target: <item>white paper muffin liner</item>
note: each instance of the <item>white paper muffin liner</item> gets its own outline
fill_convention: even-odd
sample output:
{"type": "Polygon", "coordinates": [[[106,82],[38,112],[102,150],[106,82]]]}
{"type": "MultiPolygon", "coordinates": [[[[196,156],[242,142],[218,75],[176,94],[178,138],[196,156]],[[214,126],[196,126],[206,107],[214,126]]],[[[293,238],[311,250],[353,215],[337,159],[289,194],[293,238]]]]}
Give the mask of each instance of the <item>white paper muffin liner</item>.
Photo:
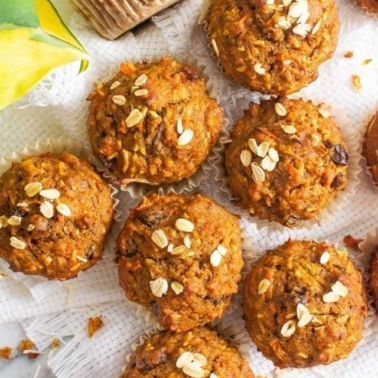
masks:
{"type": "MultiPolygon", "coordinates": [[[[245,242],[250,253],[246,259],[242,274],[243,279],[240,283],[240,288],[238,293],[234,298],[233,305],[231,311],[227,311],[221,319],[211,323],[214,328],[231,340],[236,344],[244,357],[250,362],[253,369],[253,361],[255,360],[251,354],[251,350],[254,355],[259,354],[259,357],[268,361],[257,349],[251,340],[248,333],[245,328],[245,324],[243,319],[243,309],[242,304],[243,288],[246,277],[252,268],[267,251],[256,252],[249,238],[245,238],[245,242]]],[[[271,373],[273,377],[282,378],[296,377],[301,378],[315,378],[319,377],[326,378],[334,376],[331,369],[336,363],[341,363],[345,360],[341,360],[335,362],[330,365],[320,365],[310,368],[303,368],[297,369],[293,368],[281,369],[273,367],[271,373]]],[[[365,339],[373,333],[374,311],[372,305],[372,298],[368,296],[368,312],[364,322],[363,338],[346,359],[352,360],[356,349],[361,348],[365,339]]],[[[365,285],[368,279],[365,267],[365,262],[366,256],[349,251],[348,257],[353,263],[356,268],[361,271],[365,285]]],[[[374,234],[374,239],[368,243],[367,240],[359,245],[367,246],[378,245],[378,227],[374,234]]],[[[337,243],[330,244],[327,240],[323,241],[339,250],[346,250],[346,248],[339,248],[337,243]]],[[[312,240],[319,243],[315,238],[309,239],[303,238],[297,240],[312,240]]],[[[277,246],[282,245],[284,243],[278,243],[277,246]]]]}
{"type": "MultiPolygon", "coordinates": [[[[14,150],[10,156],[0,156],[0,175],[9,169],[14,161],[20,161],[26,157],[37,156],[43,153],[48,152],[56,154],[66,151],[71,153],[80,158],[87,159],[90,153],[88,146],[80,141],[63,137],[57,139],[49,138],[44,141],[38,141],[34,146],[30,145],[26,145],[22,150],[14,150]]],[[[66,282],[61,282],[57,280],[49,280],[45,277],[36,275],[26,275],[21,272],[15,272],[10,269],[8,263],[4,260],[0,258],[0,267],[8,276],[16,281],[21,283],[28,289],[35,300],[39,302],[49,294],[55,290],[68,290],[68,303],[70,295],[70,284],[75,278],[70,279],[66,282]]],[[[113,200],[113,205],[114,213],[113,217],[116,222],[120,221],[121,215],[117,208],[119,201],[116,197],[117,191],[113,186],[109,185],[112,190],[111,196],[113,200]]],[[[91,268],[79,273],[79,275],[86,275],[91,273],[91,268]]],[[[106,256],[105,249],[102,255],[106,256]]],[[[101,264],[101,260],[96,263],[101,264]]]]}
{"type": "MultiPolygon", "coordinates": [[[[361,132],[355,129],[351,122],[341,109],[335,107],[321,102],[316,99],[312,99],[313,103],[329,109],[341,131],[347,145],[349,158],[347,175],[348,181],[347,185],[344,191],[340,192],[336,198],[313,219],[301,221],[299,225],[291,229],[295,230],[309,230],[314,226],[330,221],[343,207],[347,205],[356,192],[356,188],[359,183],[358,175],[362,170],[359,164],[361,157],[359,153],[362,137],[361,132]]],[[[276,231],[283,232],[289,228],[275,221],[261,219],[256,216],[251,216],[247,210],[233,205],[232,211],[244,217],[251,223],[255,223],[258,230],[262,230],[266,228],[272,232],[276,231]]],[[[224,155],[216,165],[216,180],[220,182],[220,190],[225,193],[231,203],[235,198],[227,184],[227,172],[224,165],[224,155]]],[[[244,98],[241,107],[236,107],[240,115],[241,110],[247,104],[244,98]]],[[[228,134],[223,141],[230,141],[230,134],[228,134]]],[[[288,97],[293,98],[302,98],[297,94],[288,97]]],[[[309,99],[303,97],[304,102],[309,99]]],[[[240,93],[244,93],[243,89],[240,93]]]]}
{"type": "MultiPolygon", "coordinates": [[[[193,175],[176,183],[166,184],[167,185],[154,186],[143,183],[144,179],[140,179],[140,182],[133,182],[129,184],[120,186],[120,190],[127,192],[132,198],[137,199],[152,193],[166,194],[171,193],[180,194],[190,192],[199,187],[201,183],[207,178],[215,162],[219,160],[219,156],[222,150],[222,141],[226,134],[226,130],[229,124],[228,120],[225,116],[218,140],[213,149],[206,158],[193,175]]],[[[172,56],[178,63],[188,65],[196,69],[205,80],[207,90],[209,97],[215,99],[218,105],[220,104],[220,99],[215,91],[211,81],[205,71],[205,67],[199,65],[196,59],[190,56],[183,56],[179,58],[172,56]]],[[[95,155],[91,154],[90,159],[103,173],[103,175],[109,182],[117,182],[117,177],[105,167],[95,155]]],[[[119,68],[111,68],[112,74],[100,80],[100,82],[107,82],[117,72],[119,68]]],[[[144,60],[147,62],[156,62],[164,56],[154,57],[144,60]]]]}

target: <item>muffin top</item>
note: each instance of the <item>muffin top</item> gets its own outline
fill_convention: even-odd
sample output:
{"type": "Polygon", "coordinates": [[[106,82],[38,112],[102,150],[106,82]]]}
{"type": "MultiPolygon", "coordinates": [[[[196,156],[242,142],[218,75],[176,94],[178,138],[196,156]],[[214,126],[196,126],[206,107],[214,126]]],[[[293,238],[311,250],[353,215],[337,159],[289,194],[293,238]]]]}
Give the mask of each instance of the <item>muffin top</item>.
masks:
{"type": "Polygon", "coordinates": [[[259,104],[251,104],[248,111],[236,123],[231,135],[232,141],[225,151],[225,161],[228,177],[228,184],[239,205],[260,218],[278,222],[289,227],[300,225],[300,221],[315,218],[347,185],[347,170],[348,156],[345,142],[336,123],[327,111],[320,106],[301,100],[292,100],[282,97],[274,100],[263,101],[259,104]]]}
{"type": "Polygon", "coordinates": [[[341,251],[323,242],[287,240],[287,242],[262,256],[248,274],[244,287],[243,305],[247,331],[263,355],[281,368],[292,367],[308,367],[320,364],[327,364],[347,357],[362,338],[363,321],[367,313],[366,296],[360,273],[349,259],[346,251],[341,251]]]}
{"type": "Polygon", "coordinates": [[[225,339],[221,336],[218,336],[216,332],[204,327],[199,327],[183,333],[175,333],[167,331],[162,332],[152,335],[149,339],[145,340],[143,345],[138,346],[135,351],[131,356],[128,364],[121,378],[137,378],[141,377],[160,378],[174,377],[177,378],[186,377],[221,378],[225,377],[232,378],[254,378],[254,374],[249,367],[247,362],[240,354],[237,348],[233,346],[225,339]]]}
{"type": "Polygon", "coordinates": [[[378,310],[378,246],[377,246],[374,251],[370,262],[370,286],[371,294],[374,300],[374,305],[377,312],[378,310]]]}
{"type": "Polygon", "coordinates": [[[56,278],[62,280],[74,277],[81,271],[89,268],[100,259],[105,238],[112,224],[113,210],[113,201],[111,197],[111,189],[94,170],[88,161],[79,158],[67,152],[62,152],[58,157],[48,153],[40,156],[29,157],[13,164],[0,178],[0,219],[2,227],[0,229],[0,256],[8,262],[12,270],[29,274],[45,276],[50,279],[56,278]]]}
{"type": "Polygon", "coordinates": [[[378,112],[372,119],[369,124],[366,131],[364,139],[363,148],[363,155],[366,159],[367,165],[371,173],[374,182],[378,183],[378,112]]]}
{"type": "Polygon", "coordinates": [[[378,17],[378,0],[355,0],[355,3],[362,8],[375,17],[378,17]]]}
{"type": "Polygon", "coordinates": [[[337,44],[339,28],[339,21],[336,6],[334,0],[212,0],[207,16],[208,30],[212,45],[226,75],[235,81],[251,89],[264,93],[283,95],[295,92],[306,86],[317,78],[319,65],[332,56],[337,44]]]}
{"type": "Polygon", "coordinates": [[[211,152],[218,138],[223,122],[223,111],[207,93],[205,81],[194,68],[180,64],[168,57],[153,63],[137,63],[127,62],[122,64],[119,71],[111,80],[95,89],[88,97],[90,104],[87,126],[89,136],[94,152],[116,177],[116,183],[123,185],[133,182],[139,182],[155,185],[174,183],[193,175],[211,152]]]}
{"type": "Polygon", "coordinates": [[[232,294],[237,292],[243,265],[240,229],[238,223],[238,219],[208,197],[198,193],[190,195],[161,195],[153,194],[143,199],[137,208],[132,210],[117,240],[119,259],[119,276],[120,284],[129,299],[146,307],[156,315],[159,322],[165,329],[181,332],[206,323],[220,317],[230,303],[232,294]]]}

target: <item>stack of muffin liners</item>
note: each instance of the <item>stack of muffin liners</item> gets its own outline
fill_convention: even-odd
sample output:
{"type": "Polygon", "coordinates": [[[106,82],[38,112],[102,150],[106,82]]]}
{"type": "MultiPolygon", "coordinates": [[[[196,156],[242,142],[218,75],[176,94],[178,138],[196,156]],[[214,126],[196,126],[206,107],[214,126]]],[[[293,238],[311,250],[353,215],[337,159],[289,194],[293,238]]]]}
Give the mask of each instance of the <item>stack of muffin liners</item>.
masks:
{"type": "MultiPolygon", "coordinates": [[[[65,68],[51,76],[26,98],[21,101],[22,106],[31,103],[34,112],[45,122],[52,121],[33,105],[53,105],[58,122],[63,125],[65,137],[58,139],[41,142],[38,135],[32,136],[37,143],[20,151],[21,145],[0,161],[0,172],[4,171],[10,165],[10,159],[17,160],[27,155],[64,149],[87,157],[85,121],[87,108],[85,97],[90,92],[93,81],[105,80],[106,76],[116,71],[120,62],[127,60],[154,60],[161,56],[171,54],[179,61],[196,66],[206,78],[210,95],[215,98],[225,110],[228,120],[223,129],[219,143],[198,174],[186,181],[163,189],[151,189],[167,193],[171,191],[180,193],[198,190],[205,192],[230,210],[242,216],[240,223],[244,239],[243,247],[246,262],[243,274],[243,279],[253,263],[265,250],[273,248],[288,238],[328,240],[332,243],[341,243],[342,239],[349,231],[334,223],[343,220],[342,225],[347,224],[343,213],[349,206],[357,206],[364,202],[364,209],[369,208],[367,203],[376,193],[365,176],[366,170],[359,155],[365,124],[361,117],[366,111],[373,114],[378,96],[372,99],[374,80],[367,82],[369,97],[362,93],[362,99],[348,93],[351,103],[358,99],[357,104],[350,109],[341,108],[337,88],[322,88],[328,81],[331,86],[342,79],[340,69],[335,75],[332,60],[322,67],[318,81],[302,92],[300,96],[318,103],[325,102],[332,106],[331,112],[336,118],[348,145],[350,157],[347,189],[313,222],[303,222],[300,228],[289,230],[278,224],[257,220],[234,206],[229,202],[232,198],[226,184],[222,158],[223,149],[222,142],[227,141],[234,121],[241,116],[251,100],[256,101],[260,98],[259,94],[244,89],[224,77],[220,72],[208,46],[202,25],[197,24],[202,8],[200,0],[186,0],[154,18],[157,27],[149,25],[135,36],[129,33],[117,41],[107,44],[91,31],[79,18],[75,18],[74,31],[92,55],[92,66],[87,73],[72,80],[73,67],[65,68]],[[368,196],[354,205],[355,196],[359,194],[360,177],[362,177],[368,196]],[[70,140],[69,136],[82,140],[83,144],[70,140]],[[188,50],[195,56],[187,57],[188,50]],[[361,107],[365,99],[366,109],[361,107]]],[[[140,343],[155,326],[150,315],[128,302],[119,288],[113,285],[117,278],[113,275],[108,298],[98,297],[97,302],[81,308],[77,303],[66,303],[64,308],[77,307],[61,314],[47,314],[21,320],[27,332],[39,348],[47,346],[50,339],[39,330],[49,324],[51,333],[67,332],[68,326],[62,323],[70,314],[75,325],[84,324],[86,319],[94,314],[104,314],[106,335],[115,325],[119,333],[117,346],[112,338],[109,342],[118,357],[111,361],[105,359],[104,342],[95,339],[95,358],[82,358],[93,346],[82,331],[66,346],[57,351],[51,362],[55,372],[63,375],[75,372],[75,377],[83,377],[95,373],[113,371],[115,375],[120,374],[121,362],[131,350],[130,340],[140,343]],[[95,360],[103,355],[104,360],[95,360]]],[[[240,345],[256,375],[273,371],[273,365],[261,356],[246,334],[241,317],[241,298],[239,290],[228,310],[221,320],[214,322],[214,327],[240,345]]],[[[128,213],[151,188],[135,183],[112,194],[120,203],[115,207],[121,213],[116,216],[118,222],[112,230],[105,252],[106,259],[87,271],[80,273],[79,280],[83,274],[89,279],[97,267],[108,263],[109,269],[104,270],[103,282],[110,280],[105,273],[116,274],[116,268],[110,261],[114,255],[115,239],[128,213]]],[[[360,36],[368,33],[372,38],[371,23],[361,27],[362,22],[370,22],[363,13],[339,0],[340,16],[343,22],[341,35],[346,37],[340,42],[336,57],[346,49],[357,50],[356,40],[361,41],[360,36]],[[357,33],[355,37],[350,32],[355,29],[357,33]]],[[[66,290],[65,284],[50,282],[8,271],[12,278],[28,287],[36,300],[46,298],[55,290],[66,290]]],[[[353,260],[359,268],[366,270],[373,247],[378,244],[378,228],[374,229],[374,220],[364,222],[364,242],[360,244],[363,253],[353,253],[353,260]]],[[[349,363],[359,364],[355,359],[356,351],[347,360],[298,372],[300,377],[324,377],[342,369],[350,370],[349,363]]],[[[376,320],[370,308],[364,333],[365,339],[376,330],[376,320]]],[[[18,121],[18,104],[3,112],[4,122],[18,121]]],[[[34,124],[49,132],[49,125],[44,126],[31,116],[28,127],[24,131],[30,141],[34,124]]],[[[68,281],[77,296],[86,296],[72,279],[68,281]]],[[[362,353],[364,349],[364,340],[356,347],[362,353]]],[[[15,318],[23,319],[19,310],[15,318]]],[[[373,53],[367,50],[365,58],[373,53]]],[[[356,227],[349,232],[355,232],[360,228],[356,227]]],[[[50,131],[56,137],[59,132],[50,131]]],[[[23,132],[20,128],[20,140],[23,132]]]]}

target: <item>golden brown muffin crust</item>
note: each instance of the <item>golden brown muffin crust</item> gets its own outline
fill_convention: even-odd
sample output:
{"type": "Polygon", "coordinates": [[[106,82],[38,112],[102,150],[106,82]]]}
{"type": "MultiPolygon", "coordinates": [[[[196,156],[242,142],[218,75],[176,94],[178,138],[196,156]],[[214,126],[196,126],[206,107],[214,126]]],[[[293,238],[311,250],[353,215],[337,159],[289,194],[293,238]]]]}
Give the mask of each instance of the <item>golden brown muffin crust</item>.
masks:
{"type": "Polygon", "coordinates": [[[142,377],[151,378],[186,378],[191,376],[184,373],[184,368],[179,368],[175,365],[184,352],[189,352],[193,354],[201,355],[199,366],[199,371],[203,373],[203,377],[234,378],[254,378],[255,376],[249,367],[247,362],[240,354],[237,348],[233,346],[216,332],[204,327],[200,327],[183,333],[162,332],[153,335],[145,341],[143,345],[139,346],[131,356],[130,360],[121,378],[138,378],[142,377]]]}
{"type": "Polygon", "coordinates": [[[345,251],[338,251],[335,247],[322,243],[289,240],[274,250],[269,251],[260,259],[247,276],[244,287],[243,304],[247,330],[253,341],[266,358],[272,360],[275,365],[282,368],[291,367],[308,367],[320,364],[327,364],[347,357],[362,338],[363,321],[367,313],[366,296],[361,274],[349,259],[345,251]],[[308,315],[299,324],[300,319],[307,310],[308,315]],[[340,293],[331,300],[335,293],[340,293]]]}
{"type": "Polygon", "coordinates": [[[303,0],[299,1],[281,0],[272,1],[258,0],[212,0],[207,16],[209,34],[224,71],[233,80],[252,89],[263,93],[282,94],[289,94],[297,91],[306,86],[317,78],[319,65],[332,56],[337,44],[339,28],[339,21],[336,6],[334,0],[303,0]]]}
{"type": "Polygon", "coordinates": [[[110,188],[94,170],[90,163],[67,152],[63,152],[58,156],[47,154],[40,156],[27,158],[19,162],[15,162],[0,178],[0,212],[2,227],[0,231],[0,256],[8,262],[12,270],[28,274],[41,275],[52,279],[56,278],[62,280],[74,277],[81,271],[93,266],[101,257],[104,242],[112,224],[113,204],[110,188]],[[55,190],[59,198],[49,199],[42,195],[44,190],[55,190]],[[40,186],[36,193],[28,192],[32,183],[36,187],[40,186]]]}
{"type": "Polygon", "coordinates": [[[363,155],[366,159],[368,167],[372,175],[373,180],[378,184],[378,112],[370,122],[366,131],[363,146],[363,155]]]}
{"type": "Polygon", "coordinates": [[[378,1],[376,0],[355,0],[356,4],[365,10],[370,14],[376,17],[378,17],[378,1]]]}
{"type": "Polygon", "coordinates": [[[374,301],[374,305],[377,312],[378,310],[378,247],[377,247],[373,254],[370,264],[370,288],[374,301]]]}
{"type": "Polygon", "coordinates": [[[121,286],[130,300],[142,304],[156,314],[159,322],[166,329],[181,332],[206,323],[221,316],[230,303],[232,294],[236,294],[243,264],[241,245],[241,237],[238,219],[208,197],[201,194],[185,195],[161,195],[153,194],[143,199],[138,207],[132,210],[117,240],[119,258],[119,278],[121,286]],[[176,224],[179,219],[188,220],[194,227],[192,231],[181,231],[176,224]],[[163,286],[159,292],[159,283],[163,286]],[[160,240],[155,240],[160,233],[160,240]]]}
{"type": "Polygon", "coordinates": [[[212,150],[218,138],[223,122],[223,111],[218,106],[215,100],[209,97],[204,80],[194,68],[176,62],[167,56],[156,63],[135,63],[127,62],[122,64],[118,73],[109,81],[96,89],[89,95],[90,107],[87,127],[94,152],[118,179],[117,183],[125,184],[136,181],[156,185],[177,182],[194,174],[212,150]]]}
{"type": "Polygon", "coordinates": [[[315,218],[347,185],[347,167],[348,157],[346,144],[333,117],[323,118],[321,107],[302,100],[292,100],[282,97],[275,100],[262,101],[258,104],[251,104],[244,117],[238,120],[231,134],[232,141],[226,149],[225,160],[228,176],[228,183],[233,194],[239,199],[237,204],[261,218],[279,222],[289,227],[297,226],[301,221],[315,218]],[[264,142],[269,148],[260,156],[251,150],[252,141],[261,148],[264,142]],[[272,163],[272,159],[278,160],[272,163]]]}

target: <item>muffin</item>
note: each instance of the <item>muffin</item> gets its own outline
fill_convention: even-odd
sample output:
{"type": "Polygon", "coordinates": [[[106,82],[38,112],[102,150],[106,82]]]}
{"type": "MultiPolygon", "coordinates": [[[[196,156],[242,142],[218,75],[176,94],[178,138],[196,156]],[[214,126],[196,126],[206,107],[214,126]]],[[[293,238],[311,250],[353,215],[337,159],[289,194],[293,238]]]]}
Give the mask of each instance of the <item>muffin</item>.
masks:
{"type": "Polygon", "coordinates": [[[263,354],[267,358],[280,368],[293,367],[309,367],[321,364],[327,364],[347,357],[363,336],[363,322],[367,312],[366,296],[360,273],[349,259],[346,251],[341,251],[323,242],[289,240],[274,250],[268,251],[256,264],[249,273],[245,281],[243,297],[243,306],[247,330],[252,340],[263,354]]]}
{"type": "Polygon", "coordinates": [[[255,377],[247,362],[241,355],[237,348],[231,345],[227,340],[220,336],[218,336],[216,332],[204,327],[200,327],[181,333],[174,333],[169,331],[165,331],[152,335],[149,339],[145,340],[143,345],[138,346],[131,356],[129,361],[121,378],[138,378],[140,377],[161,378],[173,377],[178,378],[182,377],[237,378],[253,378],[255,377]]]}
{"type": "Polygon", "coordinates": [[[93,29],[105,38],[111,40],[115,39],[127,31],[135,27],[155,14],[179,1],[180,0],[115,0],[109,1],[87,0],[71,0],[77,9],[86,17],[93,29]]]}
{"type": "Polygon", "coordinates": [[[377,246],[375,250],[373,253],[372,258],[370,262],[370,288],[371,294],[374,300],[374,306],[377,312],[378,310],[378,248],[377,246]]]}
{"type": "Polygon", "coordinates": [[[59,155],[46,154],[26,158],[19,162],[13,162],[11,167],[1,175],[0,180],[0,256],[9,263],[11,269],[32,275],[38,275],[53,279],[64,280],[75,277],[78,273],[91,267],[101,258],[104,242],[112,224],[113,210],[113,201],[111,195],[111,189],[94,170],[88,161],[79,158],[67,152],[63,152],[59,155]]]}
{"type": "Polygon", "coordinates": [[[298,91],[316,79],[318,75],[318,67],[326,60],[332,56],[337,44],[339,29],[339,20],[336,6],[334,0],[284,0],[280,1],[268,0],[212,0],[206,17],[207,21],[209,38],[225,74],[235,81],[251,89],[264,93],[283,95],[298,91]]]}
{"type": "Polygon", "coordinates": [[[209,322],[220,317],[230,304],[231,296],[237,292],[243,266],[241,242],[241,234],[237,218],[205,195],[197,194],[190,195],[161,195],[153,194],[143,199],[137,208],[132,209],[117,240],[119,259],[119,281],[128,299],[144,306],[156,315],[158,321],[164,329],[181,332],[209,322]]]}
{"type": "Polygon", "coordinates": [[[177,63],[168,56],[155,63],[123,63],[119,71],[111,80],[97,88],[89,96],[90,106],[87,127],[93,151],[116,178],[116,183],[123,185],[133,182],[139,182],[155,185],[174,183],[193,175],[211,152],[218,138],[224,120],[223,112],[218,106],[215,100],[209,97],[204,80],[194,68],[177,63]]]}
{"type": "Polygon", "coordinates": [[[376,17],[378,17],[378,0],[355,0],[355,3],[359,6],[365,10],[370,14],[376,17]]]}
{"type": "Polygon", "coordinates": [[[259,104],[252,104],[241,119],[237,121],[231,135],[232,139],[225,152],[225,163],[228,176],[228,184],[239,206],[249,210],[250,214],[260,218],[278,222],[288,227],[298,226],[302,220],[308,220],[316,217],[347,185],[347,170],[348,156],[346,144],[335,121],[326,110],[321,107],[302,100],[291,100],[283,97],[273,100],[263,101],[259,104]]]}
{"type": "Polygon", "coordinates": [[[370,171],[374,182],[378,183],[378,112],[370,122],[366,131],[363,146],[363,155],[366,159],[367,165],[370,171]]]}

